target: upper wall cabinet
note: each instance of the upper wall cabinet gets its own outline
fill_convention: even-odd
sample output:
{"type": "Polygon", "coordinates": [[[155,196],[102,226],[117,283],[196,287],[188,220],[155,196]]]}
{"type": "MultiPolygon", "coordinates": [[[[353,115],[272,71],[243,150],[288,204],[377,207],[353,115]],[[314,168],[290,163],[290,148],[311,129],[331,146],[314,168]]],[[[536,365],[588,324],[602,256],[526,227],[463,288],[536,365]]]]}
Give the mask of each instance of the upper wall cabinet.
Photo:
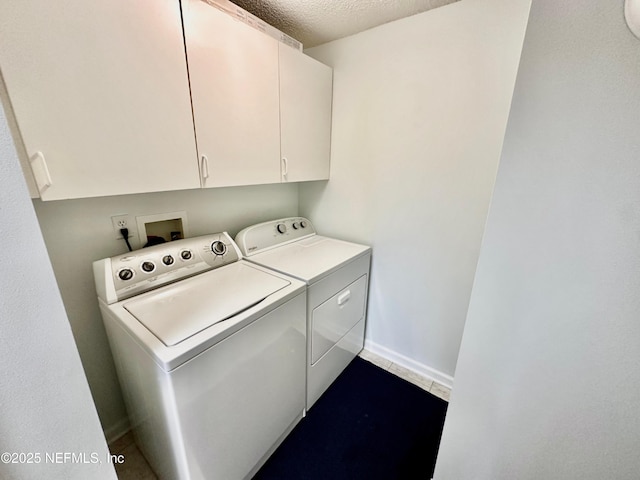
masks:
{"type": "Polygon", "coordinates": [[[332,69],[310,57],[286,45],[280,44],[280,103],[282,174],[283,181],[293,182],[325,179],[329,179],[331,130],[332,94],[332,69]]]}
{"type": "Polygon", "coordinates": [[[278,79],[278,41],[199,0],[183,0],[183,19],[198,151],[204,187],[210,187],[280,182],[280,141],[278,79]]]}
{"type": "Polygon", "coordinates": [[[0,66],[18,126],[38,184],[42,199],[47,200],[193,188],[200,185],[191,115],[187,72],[178,1],[169,0],[67,0],[60,2],[45,0],[0,1],[0,66]]]}

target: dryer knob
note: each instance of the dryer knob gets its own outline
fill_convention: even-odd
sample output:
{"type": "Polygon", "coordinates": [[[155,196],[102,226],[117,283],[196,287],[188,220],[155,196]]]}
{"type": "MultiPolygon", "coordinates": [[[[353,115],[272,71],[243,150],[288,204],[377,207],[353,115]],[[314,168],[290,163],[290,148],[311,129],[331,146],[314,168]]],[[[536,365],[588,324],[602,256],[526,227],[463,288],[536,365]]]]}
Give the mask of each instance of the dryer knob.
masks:
{"type": "Polygon", "coordinates": [[[144,272],[149,273],[153,272],[155,269],[155,265],[153,262],[149,261],[146,261],[141,264],[141,268],[144,272]]]}
{"type": "Polygon", "coordinates": [[[302,228],[306,228],[307,224],[307,222],[303,221],[300,222],[300,227],[302,228]]]}
{"type": "Polygon", "coordinates": [[[281,223],[282,224],[278,224],[276,228],[277,228],[277,230],[280,234],[284,234],[286,231],[287,230],[285,224],[281,223]]]}
{"type": "Polygon", "coordinates": [[[164,265],[169,266],[173,264],[174,263],[174,259],[173,256],[169,255],[165,255],[162,259],[162,261],[164,265]]]}
{"type": "Polygon", "coordinates": [[[118,276],[121,280],[125,281],[130,280],[133,276],[133,271],[129,268],[124,268],[118,272],[118,276]]]}
{"type": "Polygon", "coordinates": [[[216,256],[220,256],[225,254],[227,249],[225,244],[221,241],[214,241],[211,245],[211,250],[216,256]]]}
{"type": "Polygon", "coordinates": [[[299,226],[297,222],[294,222],[292,225],[293,229],[296,230],[300,227],[299,226]]]}
{"type": "Polygon", "coordinates": [[[184,250],[180,252],[180,255],[183,260],[190,260],[192,257],[192,252],[189,250],[184,250]]]}

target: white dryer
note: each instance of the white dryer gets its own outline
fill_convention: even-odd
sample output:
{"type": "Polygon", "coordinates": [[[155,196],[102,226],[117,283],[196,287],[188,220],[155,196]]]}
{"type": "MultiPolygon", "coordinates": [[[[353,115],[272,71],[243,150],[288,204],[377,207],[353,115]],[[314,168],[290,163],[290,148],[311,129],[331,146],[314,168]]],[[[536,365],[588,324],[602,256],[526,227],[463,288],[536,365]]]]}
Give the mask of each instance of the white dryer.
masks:
{"type": "Polygon", "coordinates": [[[363,349],[371,253],[371,247],[317,235],[314,227],[308,219],[300,217],[291,217],[258,224],[244,229],[236,237],[236,242],[247,260],[275,271],[302,280],[308,285],[307,298],[307,391],[306,404],[308,410],[349,363],[363,349]]]}
{"type": "Polygon", "coordinates": [[[227,233],[221,233],[167,243],[94,262],[94,271],[100,306],[136,442],[160,479],[235,479],[250,478],[301,418],[305,410],[306,292],[304,283],[243,260],[237,247],[227,233]]]}

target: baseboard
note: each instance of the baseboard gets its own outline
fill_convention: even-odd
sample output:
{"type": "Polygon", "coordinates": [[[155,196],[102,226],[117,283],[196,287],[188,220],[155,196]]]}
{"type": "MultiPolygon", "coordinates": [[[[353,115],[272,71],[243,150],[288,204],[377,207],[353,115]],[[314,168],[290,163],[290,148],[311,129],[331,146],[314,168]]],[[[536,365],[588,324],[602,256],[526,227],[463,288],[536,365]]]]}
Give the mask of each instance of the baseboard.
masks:
{"type": "Polygon", "coordinates": [[[364,348],[369,351],[392,362],[410,370],[422,376],[430,379],[449,388],[453,388],[454,377],[444,373],[407,357],[390,349],[369,340],[365,340],[364,348]]]}
{"type": "Polygon", "coordinates": [[[129,420],[126,416],[115,424],[104,430],[104,434],[108,444],[110,444],[128,432],[130,428],[129,420]]]}

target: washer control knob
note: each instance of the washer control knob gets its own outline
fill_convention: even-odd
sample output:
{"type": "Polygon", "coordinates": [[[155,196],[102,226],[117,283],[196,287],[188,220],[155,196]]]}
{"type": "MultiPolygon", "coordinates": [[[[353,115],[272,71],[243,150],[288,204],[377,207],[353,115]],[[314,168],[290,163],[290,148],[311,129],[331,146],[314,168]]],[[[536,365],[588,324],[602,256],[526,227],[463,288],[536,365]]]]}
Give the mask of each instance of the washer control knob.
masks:
{"type": "Polygon", "coordinates": [[[153,272],[155,269],[155,265],[153,262],[149,261],[145,261],[141,264],[141,268],[144,272],[149,273],[153,272]]]}
{"type": "Polygon", "coordinates": [[[307,222],[303,220],[301,221],[300,222],[300,227],[302,228],[306,228],[307,226],[307,222]]]}
{"type": "Polygon", "coordinates": [[[180,253],[181,258],[186,261],[186,260],[190,260],[192,257],[193,256],[191,251],[189,250],[182,250],[180,253]]]}
{"type": "Polygon", "coordinates": [[[217,240],[219,241],[214,241],[211,245],[211,251],[217,256],[223,255],[225,254],[227,249],[225,244],[221,241],[217,240]]]}
{"type": "Polygon", "coordinates": [[[295,221],[292,225],[293,229],[296,230],[299,228],[299,224],[296,222],[295,221]]]}
{"type": "Polygon", "coordinates": [[[122,268],[117,274],[120,279],[124,281],[127,281],[133,278],[134,273],[132,269],[128,268],[122,268]]]}
{"type": "Polygon", "coordinates": [[[279,223],[276,228],[277,230],[280,234],[284,234],[286,231],[287,230],[285,224],[283,223],[279,223]]]}
{"type": "Polygon", "coordinates": [[[163,264],[167,266],[169,266],[173,264],[175,260],[174,259],[172,255],[165,255],[162,259],[163,264]]]}

